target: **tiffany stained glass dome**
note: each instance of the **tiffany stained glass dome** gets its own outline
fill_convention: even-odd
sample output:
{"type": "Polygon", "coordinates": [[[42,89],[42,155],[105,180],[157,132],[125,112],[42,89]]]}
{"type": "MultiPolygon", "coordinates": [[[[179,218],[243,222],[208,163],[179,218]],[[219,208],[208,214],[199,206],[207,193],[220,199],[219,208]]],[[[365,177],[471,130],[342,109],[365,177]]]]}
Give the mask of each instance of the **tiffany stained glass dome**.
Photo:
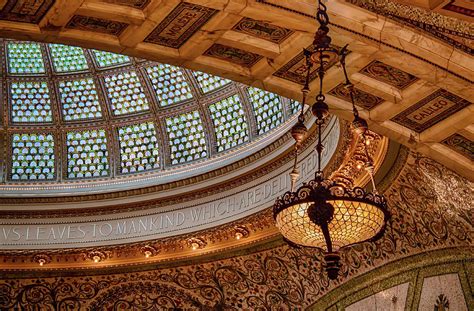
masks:
{"type": "Polygon", "coordinates": [[[247,156],[287,132],[299,105],[278,95],[205,73],[107,52],[57,44],[49,44],[3,40],[2,99],[4,154],[3,174],[0,193],[20,193],[34,195],[40,190],[48,189],[52,195],[74,191],[107,190],[136,187],[164,182],[210,170],[247,156]]]}

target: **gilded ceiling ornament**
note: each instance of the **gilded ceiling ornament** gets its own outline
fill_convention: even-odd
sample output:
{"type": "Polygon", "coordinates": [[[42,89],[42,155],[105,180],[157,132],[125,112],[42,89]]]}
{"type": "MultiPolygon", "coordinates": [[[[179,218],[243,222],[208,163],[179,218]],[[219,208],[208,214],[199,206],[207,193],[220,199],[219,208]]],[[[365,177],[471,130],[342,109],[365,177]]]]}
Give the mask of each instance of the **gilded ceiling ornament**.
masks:
{"type": "Polygon", "coordinates": [[[235,237],[238,241],[239,240],[243,238],[247,238],[248,237],[250,233],[246,226],[240,225],[235,227],[235,237]]]}
{"type": "Polygon", "coordinates": [[[193,237],[195,238],[189,238],[187,241],[187,246],[193,250],[196,250],[204,248],[207,244],[207,243],[203,238],[197,237],[193,237]]]}
{"type": "Polygon", "coordinates": [[[52,259],[52,258],[50,255],[42,253],[40,253],[33,256],[32,260],[37,263],[41,266],[51,263],[52,259]]]}
{"type": "Polygon", "coordinates": [[[97,251],[92,251],[83,254],[84,258],[92,261],[95,263],[97,263],[105,261],[105,260],[110,258],[111,252],[109,251],[103,251],[95,250],[97,251]]]}
{"type": "Polygon", "coordinates": [[[141,247],[140,248],[140,252],[147,258],[153,257],[160,253],[160,250],[153,246],[147,244],[141,247]]]}

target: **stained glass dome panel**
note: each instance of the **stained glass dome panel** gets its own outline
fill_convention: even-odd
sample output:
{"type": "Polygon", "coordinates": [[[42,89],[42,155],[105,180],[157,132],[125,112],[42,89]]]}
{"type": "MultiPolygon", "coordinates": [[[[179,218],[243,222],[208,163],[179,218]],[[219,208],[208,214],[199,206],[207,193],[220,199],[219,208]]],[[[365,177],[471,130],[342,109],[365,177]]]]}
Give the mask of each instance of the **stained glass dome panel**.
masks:
{"type": "Polygon", "coordinates": [[[68,132],[66,138],[68,169],[68,178],[83,178],[104,177],[109,175],[109,166],[107,140],[105,130],[101,129],[96,130],[91,130],[68,132]]]}
{"type": "Polygon", "coordinates": [[[140,113],[149,110],[149,105],[144,90],[138,77],[136,71],[130,71],[111,75],[105,77],[105,83],[112,110],[114,115],[120,115],[136,113],[140,113]]]}
{"type": "Polygon", "coordinates": [[[108,52],[96,50],[92,50],[93,58],[94,56],[96,66],[99,68],[104,68],[113,67],[119,65],[127,64],[131,62],[130,57],[124,55],[108,52]]]}
{"type": "Polygon", "coordinates": [[[147,68],[147,72],[151,80],[151,83],[156,93],[157,99],[161,106],[165,106],[184,101],[192,98],[191,90],[181,70],[177,67],[169,65],[159,64],[159,65],[147,68]]]}
{"type": "Polygon", "coordinates": [[[59,73],[83,71],[88,69],[88,66],[84,51],[82,48],[58,44],[50,44],[49,46],[54,70],[59,73]]]}
{"type": "Polygon", "coordinates": [[[10,179],[14,181],[21,180],[21,181],[28,180],[51,180],[55,178],[55,163],[54,142],[54,138],[52,134],[36,133],[24,133],[20,134],[12,134],[12,158],[10,179]]]}
{"type": "Polygon", "coordinates": [[[262,134],[267,132],[274,128],[283,122],[283,107],[281,99],[278,95],[262,90],[250,86],[247,90],[249,95],[249,98],[252,104],[255,115],[258,130],[258,134],[262,134]]]}
{"type": "Polygon", "coordinates": [[[145,171],[159,168],[160,166],[159,148],[156,130],[154,124],[151,122],[129,125],[118,128],[118,133],[119,139],[121,164],[120,171],[123,174],[145,171]]]}
{"type": "Polygon", "coordinates": [[[178,115],[166,119],[166,125],[169,138],[171,164],[174,165],[192,161],[207,157],[207,151],[206,140],[203,126],[200,115],[198,111],[194,111],[178,115]]]}
{"type": "Polygon", "coordinates": [[[209,106],[209,108],[214,125],[215,132],[218,151],[223,151],[234,147],[240,145],[249,140],[248,126],[243,108],[238,95],[234,95],[209,106]]]}
{"type": "Polygon", "coordinates": [[[11,74],[21,75],[26,74],[42,74],[46,72],[40,43],[22,42],[7,42],[8,68],[8,72],[11,74]]]}
{"type": "Polygon", "coordinates": [[[97,119],[102,117],[101,108],[95,84],[93,78],[82,78],[84,79],[65,80],[59,82],[59,95],[62,106],[62,113],[64,121],[74,121],[90,119],[97,119]]]}
{"type": "Polygon", "coordinates": [[[14,123],[35,123],[52,122],[52,117],[51,104],[48,83],[45,81],[33,81],[30,80],[26,81],[16,81],[10,84],[10,90],[11,112],[11,118],[14,123]]]}
{"type": "Polygon", "coordinates": [[[193,74],[197,81],[201,92],[204,94],[211,92],[231,83],[231,81],[227,79],[212,75],[202,72],[198,71],[194,71],[193,74]]]}

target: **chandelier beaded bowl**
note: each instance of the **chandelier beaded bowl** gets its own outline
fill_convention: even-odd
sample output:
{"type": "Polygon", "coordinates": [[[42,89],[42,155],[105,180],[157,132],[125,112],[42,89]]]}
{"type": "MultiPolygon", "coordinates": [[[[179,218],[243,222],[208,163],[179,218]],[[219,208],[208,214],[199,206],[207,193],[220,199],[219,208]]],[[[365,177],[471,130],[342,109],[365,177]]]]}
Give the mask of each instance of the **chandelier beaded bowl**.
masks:
{"type": "Polygon", "coordinates": [[[373,164],[366,147],[365,152],[367,158],[366,169],[371,177],[373,192],[367,192],[361,187],[348,188],[344,185],[323,177],[323,173],[321,169],[321,155],[324,147],[322,143],[321,134],[322,126],[329,113],[329,109],[322,91],[326,65],[329,58],[329,53],[336,53],[340,56],[340,60],[346,80],[345,84],[349,91],[351,97],[354,115],[352,126],[356,134],[366,143],[367,122],[360,117],[354,103],[353,85],[350,83],[345,66],[346,47],[340,50],[335,49],[330,45],[331,39],[328,35],[329,30],[328,26],[329,22],[325,5],[319,1],[316,16],[320,26],[315,35],[315,39],[311,50],[303,50],[306,57],[306,81],[302,90],[303,96],[301,111],[298,121],[291,131],[292,135],[295,140],[295,163],[291,173],[292,189],[276,200],[273,208],[273,212],[276,225],[286,240],[290,245],[316,248],[323,250],[325,269],[330,279],[337,279],[341,265],[338,251],[342,248],[367,241],[373,241],[379,239],[383,234],[390,216],[384,196],[377,193],[373,176],[373,164]],[[307,132],[304,122],[304,108],[309,92],[309,79],[311,68],[315,64],[319,66],[318,73],[320,84],[320,91],[316,98],[316,102],[312,107],[312,112],[316,119],[316,124],[318,128],[318,142],[316,146],[316,150],[318,157],[318,166],[314,179],[295,190],[295,184],[298,177],[297,161],[298,149],[307,132]]]}

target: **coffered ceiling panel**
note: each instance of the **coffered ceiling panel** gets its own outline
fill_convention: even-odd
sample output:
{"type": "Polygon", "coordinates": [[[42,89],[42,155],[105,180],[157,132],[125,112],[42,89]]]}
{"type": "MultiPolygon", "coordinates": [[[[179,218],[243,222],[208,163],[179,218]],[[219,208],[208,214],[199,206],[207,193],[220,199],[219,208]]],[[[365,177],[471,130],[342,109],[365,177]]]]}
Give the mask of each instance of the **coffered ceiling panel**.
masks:
{"type": "Polygon", "coordinates": [[[445,119],[466,107],[472,105],[470,102],[445,90],[440,89],[417,103],[393,118],[392,120],[402,125],[419,133],[429,128],[440,121],[445,119]]]}
{"type": "Polygon", "coordinates": [[[182,2],[174,8],[174,10],[168,15],[163,20],[144,41],[147,42],[174,48],[179,48],[202,26],[218,11],[216,10],[202,6],[190,4],[185,2],[182,2]]]}

